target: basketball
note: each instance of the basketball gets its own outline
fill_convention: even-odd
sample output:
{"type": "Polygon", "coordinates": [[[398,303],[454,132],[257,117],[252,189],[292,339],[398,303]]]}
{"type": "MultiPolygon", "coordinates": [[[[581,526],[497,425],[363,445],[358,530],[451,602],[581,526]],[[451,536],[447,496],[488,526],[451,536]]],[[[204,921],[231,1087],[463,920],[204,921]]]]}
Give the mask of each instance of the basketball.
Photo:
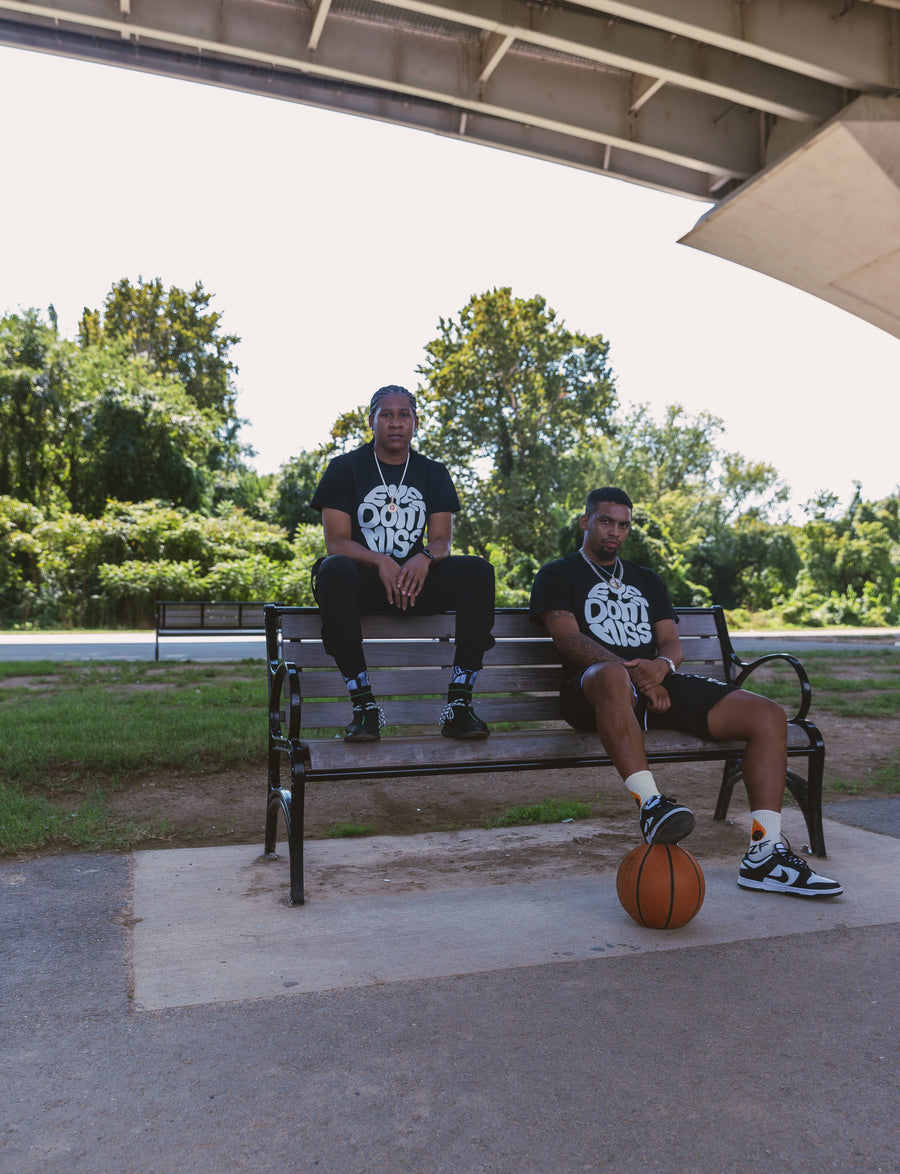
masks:
{"type": "Polygon", "coordinates": [[[643,844],[631,851],[623,860],[618,869],[616,885],[618,898],[625,911],[639,924],[652,929],[676,929],[688,924],[700,910],[705,894],[705,879],[698,862],[689,852],[675,844],[643,844]]]}

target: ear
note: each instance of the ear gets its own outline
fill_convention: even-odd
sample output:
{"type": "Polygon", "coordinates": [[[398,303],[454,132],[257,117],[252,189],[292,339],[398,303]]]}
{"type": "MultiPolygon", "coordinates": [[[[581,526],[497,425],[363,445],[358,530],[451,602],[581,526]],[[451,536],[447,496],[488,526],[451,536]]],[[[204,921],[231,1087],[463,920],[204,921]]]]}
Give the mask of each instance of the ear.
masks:
{"type": "Polygon", "coordinates": [[[578,519],[581,530],[586,532],[587,530],[590,519],[587,514],[582,514],[578,519]]]}

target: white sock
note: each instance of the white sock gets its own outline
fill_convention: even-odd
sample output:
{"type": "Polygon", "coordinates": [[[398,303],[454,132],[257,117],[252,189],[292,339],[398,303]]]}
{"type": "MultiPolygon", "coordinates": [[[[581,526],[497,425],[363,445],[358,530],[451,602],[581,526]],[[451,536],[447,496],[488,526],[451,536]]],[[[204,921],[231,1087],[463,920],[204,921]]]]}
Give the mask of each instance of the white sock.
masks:
{"type": "Polygon", "coordinates": [[[770,855],[776,843],[781,838],[781,813],[765,809],[759,809],[751,812],[751,834],[748,854],[757,859],[763,859],[770,855]]]}
{"type": "Polygon", "coordinates": [[[649,770],[642,770],[631,774],[624,783],[640,808],[651,798],[660,794],[653,775],[649,770]]]}

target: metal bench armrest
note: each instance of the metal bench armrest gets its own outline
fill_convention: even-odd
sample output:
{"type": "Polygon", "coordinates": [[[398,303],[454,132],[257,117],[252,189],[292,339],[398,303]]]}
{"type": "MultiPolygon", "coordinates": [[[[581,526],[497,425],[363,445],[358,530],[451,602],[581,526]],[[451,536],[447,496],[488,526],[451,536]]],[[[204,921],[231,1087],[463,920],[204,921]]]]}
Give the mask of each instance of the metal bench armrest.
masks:
{"type": "Polygon", "coordinates": [[[740,670],[732,683],[741,686],[757,668],[771,661],[782,660],[789,664],[794,670],[798,678],[801,692],[800,701],[797,711],[789,720],[795,722],[805,719],[810,709],[812,698],[812,690],[810,681],[804,665],[793,655],[785,653],[773,653],[767,654],[751,662],[744,662],[736,654],[732,653],[732,665],[740,670]]]}

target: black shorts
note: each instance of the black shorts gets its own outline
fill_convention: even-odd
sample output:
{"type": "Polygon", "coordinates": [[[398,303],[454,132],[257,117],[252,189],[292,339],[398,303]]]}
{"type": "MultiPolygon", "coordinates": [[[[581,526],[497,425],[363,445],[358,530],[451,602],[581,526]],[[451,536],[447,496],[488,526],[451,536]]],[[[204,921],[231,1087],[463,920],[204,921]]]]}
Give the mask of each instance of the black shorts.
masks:
{"type": "MultiPolygon", "coordinates": [[[[705,739],[709,739],[708,714],[717,703],[730,693],[736,691],[737,687],[714,679],[686,674],[670,674],[661,682],[671,698],[671,709],[662,713],[646,710],[642,698],[638,698],[637,709],[638,715],[645,727],[674,729],[705,739]]],[[[581,687],[582,672],[564,683],[560,693],[561,713],[564,720],[576,730],[596,730],[595,714],[581,687]]]]}

